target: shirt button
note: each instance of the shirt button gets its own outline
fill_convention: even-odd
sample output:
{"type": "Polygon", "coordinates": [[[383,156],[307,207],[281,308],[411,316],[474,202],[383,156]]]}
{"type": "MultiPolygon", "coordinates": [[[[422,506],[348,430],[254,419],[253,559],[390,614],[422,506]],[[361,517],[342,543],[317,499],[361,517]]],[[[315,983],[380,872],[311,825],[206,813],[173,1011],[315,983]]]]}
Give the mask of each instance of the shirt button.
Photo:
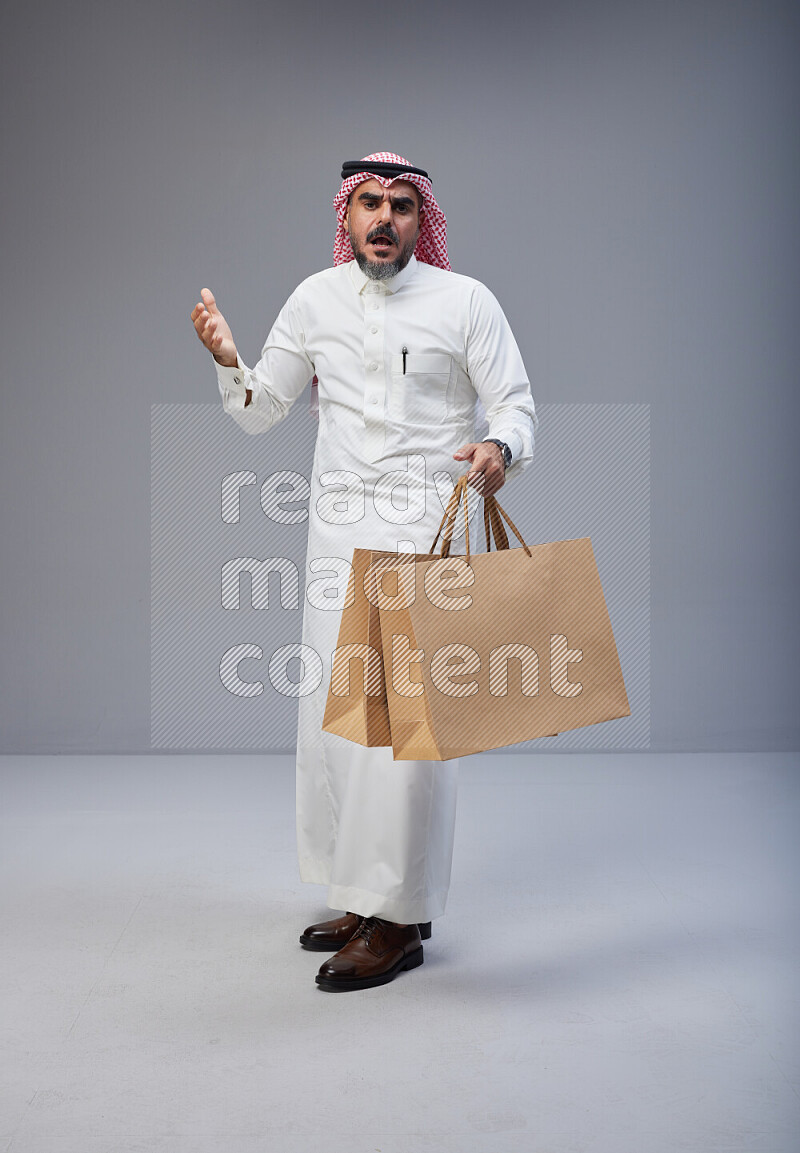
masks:
{"type": "Polygon", "coordinates": [[[234,381],[237,385],[242,383],[242,377],[238,374],[234,376],[234,381]]]}
{"type": "Polygon", "coordinates": [[[371,310],[377,310],[379,306],[377,302],[373,302],[370,306],[371,310]]]}
{"type": "Polygon", "coordinates": [[[371,402],[373,404],[377,404],[378,402],[378,398],[376,397],[372,397],[371,402]]]}
{"type": "Polygon", "coordinates": [[[378,331],[378,327],[374,325],[373,325],[370,331],[375,335],[378,331]]]}
{"type": "Polygon", "coordinates": [[[377,370],[378,366],[376,362],[371,362],[369,366],[370,370],[374,370],[373,371],[377,370]]]}

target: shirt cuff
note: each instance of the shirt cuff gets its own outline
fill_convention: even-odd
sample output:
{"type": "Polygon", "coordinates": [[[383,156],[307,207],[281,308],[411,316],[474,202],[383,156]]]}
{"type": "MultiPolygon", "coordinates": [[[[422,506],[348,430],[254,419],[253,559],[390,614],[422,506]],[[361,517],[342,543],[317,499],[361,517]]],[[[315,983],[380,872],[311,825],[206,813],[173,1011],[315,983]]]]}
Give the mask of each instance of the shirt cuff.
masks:
{"type": "Polygon", "coordinates": [[[235,367],[222,365],[214,359],[219,388],[224,400],[226,410],[244,410],[247,390],[250,384],[248,371],[237,352],[237,363],[235,367]]]}
{"type": "Polygon", "coordinates": [[[247,370],[237,352],[237,364],[235,367],[223,366],[214,359],[218,379],[223,386],[232,391],[245,391],[247,386],[246,382],[247,378],[247,370]]]}

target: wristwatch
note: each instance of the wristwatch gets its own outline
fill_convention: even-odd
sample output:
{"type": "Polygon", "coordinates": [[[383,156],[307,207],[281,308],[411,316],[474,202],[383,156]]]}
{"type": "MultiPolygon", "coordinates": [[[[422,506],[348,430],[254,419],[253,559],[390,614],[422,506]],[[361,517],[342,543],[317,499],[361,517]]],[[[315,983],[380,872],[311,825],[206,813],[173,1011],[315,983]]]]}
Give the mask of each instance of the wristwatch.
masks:
{"type": "Polygon", "coordinates": [[[508,445],[498,439],[492,438],[486,438],[482,443],[494,443],[500,448],[503,454],[505,468],[508,468],[512,460],[512,454],[508,445]]]}

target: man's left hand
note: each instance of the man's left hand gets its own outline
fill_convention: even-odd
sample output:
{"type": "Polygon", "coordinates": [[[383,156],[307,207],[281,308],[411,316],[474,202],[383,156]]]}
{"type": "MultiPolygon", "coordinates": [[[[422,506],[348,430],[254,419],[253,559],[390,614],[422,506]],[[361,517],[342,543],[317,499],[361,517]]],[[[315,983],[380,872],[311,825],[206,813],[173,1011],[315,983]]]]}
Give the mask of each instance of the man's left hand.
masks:
{"type": "Polygon", "coordinates": [[[495,443],[469,443],[462,446],[452,455],[455,460],[470,460],[472,466],[467,476],[467,483],[478,491],[484,498],[495,494],[505,484],[505,465],[502,451],[495,443]]]}

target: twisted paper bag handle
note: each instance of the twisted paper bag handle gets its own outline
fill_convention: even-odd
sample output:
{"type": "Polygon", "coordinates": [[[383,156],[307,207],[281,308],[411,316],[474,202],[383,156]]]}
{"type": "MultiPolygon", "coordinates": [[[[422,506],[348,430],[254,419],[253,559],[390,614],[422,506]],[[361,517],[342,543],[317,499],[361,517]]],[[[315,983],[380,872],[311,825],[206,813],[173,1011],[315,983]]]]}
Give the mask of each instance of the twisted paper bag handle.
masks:
{"type": "MultiPolygon", "coordinates": [[[[457,481],[434,540],[429,550],[429,555],[433,553],[443,529],[444,533],[440,550],[440,558],[448,557],[458,509],[463,499],[465,527],[466,559],[468,564],[470,556],[467,482],[467,474],[463,474],[457,481]]],[[[509,516],[499,504],[494,496],[484,498],[484,523],[486,539],[486,552],[491,551],[491,538],[493,533],[497,550],[507,550],[509,546],[508,538],[501,516],[507,523],[521,544],[527,555],[531,556],[529,548],[509,516]]]]}

